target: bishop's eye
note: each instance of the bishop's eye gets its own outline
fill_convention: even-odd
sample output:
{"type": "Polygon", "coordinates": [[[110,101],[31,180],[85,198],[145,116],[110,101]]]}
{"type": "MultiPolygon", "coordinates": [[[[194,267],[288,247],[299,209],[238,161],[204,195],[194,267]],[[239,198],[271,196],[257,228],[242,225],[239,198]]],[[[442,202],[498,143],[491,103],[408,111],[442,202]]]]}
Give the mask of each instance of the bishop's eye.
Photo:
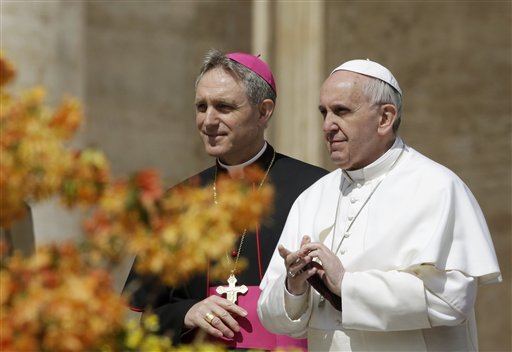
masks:
{"type": "Polygon", "coordinates": [[[224,103],[219,103],[216,107],[217,110],[222,113],[228,113],[235,109],[234,108],[232,105],[224,103]]]}

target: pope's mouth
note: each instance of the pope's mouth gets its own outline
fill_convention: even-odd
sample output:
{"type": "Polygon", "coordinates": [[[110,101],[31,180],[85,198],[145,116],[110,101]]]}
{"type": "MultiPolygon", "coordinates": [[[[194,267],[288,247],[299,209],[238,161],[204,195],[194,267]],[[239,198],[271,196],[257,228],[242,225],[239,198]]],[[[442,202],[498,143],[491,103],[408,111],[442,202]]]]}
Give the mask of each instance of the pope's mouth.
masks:
{"type": "Polygon", "coordinates": [[[330,140],[328,141],[331,146],[338,145],[343,144],[341,143],[345,143],[348,141],[344,140],[330,140]]]}

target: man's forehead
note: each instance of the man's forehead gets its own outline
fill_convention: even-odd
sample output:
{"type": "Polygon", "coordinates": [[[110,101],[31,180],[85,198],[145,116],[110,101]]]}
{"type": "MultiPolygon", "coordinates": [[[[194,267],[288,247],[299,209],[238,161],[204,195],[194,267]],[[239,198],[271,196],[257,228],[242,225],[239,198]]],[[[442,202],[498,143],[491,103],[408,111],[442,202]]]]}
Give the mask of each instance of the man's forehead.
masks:
{"type": "Polygon", "coordinates": [[[209,99],[210,100],[230,102],[242,100],[247,98],[243,84],[240,80],[237,80],[235,76],[224,70],[220,69],[213,69],[206,72],[197,84],[195,95],[195,100],[197,101],[209,99]]]}
{"type": "Polygon", "coordinates": [[[363,94],[364,81],[370,78],[348,71],[338,71],[329,76],[321,87],[320,94],[320,106],[329,105],[349,105],[357,103],[357,104],[362,103],[368,100],[365,94],[363,94]]]}
{"type": "Polygon", "coordinates": [[[321,88],[321,95],[339,94],[341,92],[347,94],[358,91],[362,91],[363,83],[370,78],[352,72],[346,71],[339,71],[330,75],[325,81],[321,88]]]}
{"type": "Polygon", "coordinates": [[[241,79],[234,73],[219,66],[212,68],[204,73],[198,82],[199,84],[204,81],[232,81],[237,83],[242,84],[241,79]]]}
{"type": "Polygon", "coordinates": [[[230,92],[235,91],[244,91],[244,87],[243,82],[239,79],[233,74],[229,72],[219,68],[214,68],[214,69],[207,71],[201,78],[198,82],[197,86],[196,91],[206,91],[210,90],[230,92]]]}

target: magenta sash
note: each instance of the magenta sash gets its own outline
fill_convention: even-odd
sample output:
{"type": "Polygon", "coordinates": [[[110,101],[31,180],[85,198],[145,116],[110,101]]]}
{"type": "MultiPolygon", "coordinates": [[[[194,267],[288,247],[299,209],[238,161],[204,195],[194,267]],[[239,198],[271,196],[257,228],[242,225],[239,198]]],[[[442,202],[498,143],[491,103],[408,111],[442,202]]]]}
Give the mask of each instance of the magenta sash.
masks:
{"type": "MultiPolygon", "coordinates": [[[[283,349],[290,349],[307,351],[307,339],[295,339],[289,336],[273,334],[266,330],[260,322],[257,313],[257,304],[261,291],[258,286],[248,286],[249,290],[245,295],[238,295],[237,301],[237,305],[245,309],[248,313],[247,317],[235,317],[240,326],[240,332],[235,334],[232,339],[222,338],[214,338],[210,334],[208,340],[211,342],[219,342],[231,348],[244,348],[253,349],[274,350],[278,348],[283,349]]],[[[215,291],[216,287],[209,287],[209,295],[214,295],[221,296],[215,291]]]]}

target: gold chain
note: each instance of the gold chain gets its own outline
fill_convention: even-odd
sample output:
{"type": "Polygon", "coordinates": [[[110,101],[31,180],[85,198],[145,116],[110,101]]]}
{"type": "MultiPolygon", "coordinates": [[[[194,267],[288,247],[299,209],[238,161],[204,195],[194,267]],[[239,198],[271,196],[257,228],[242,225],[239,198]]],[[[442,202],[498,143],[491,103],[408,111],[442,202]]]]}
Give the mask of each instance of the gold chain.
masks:
{"type": "MultiPolygon", "coordinates": [[[[237,264],[239,260],[240,255],[243,244],[247,231],[245,228],[241,236],[240,243],[238,249],[236,258],[232,269],[231,272],[233,274],[235,273],[237,264]]],[[[265,181],[273,164],[275,160],[276,153],[277,152],[273,151],[273,155],[270,163],[266,171],[264,176],[261,181],[258,187],[258,191],[261,188],[265,181]]],[[[216,182],[217,178],[218,168],[216,168],[213,186],[213,193],[214,203],[218,205],[217,195],[216,182]]],[[[226,253],[226,258],[228,263],[232,262],[231,261],[229,257],[228,253],[226,253]]]]}

